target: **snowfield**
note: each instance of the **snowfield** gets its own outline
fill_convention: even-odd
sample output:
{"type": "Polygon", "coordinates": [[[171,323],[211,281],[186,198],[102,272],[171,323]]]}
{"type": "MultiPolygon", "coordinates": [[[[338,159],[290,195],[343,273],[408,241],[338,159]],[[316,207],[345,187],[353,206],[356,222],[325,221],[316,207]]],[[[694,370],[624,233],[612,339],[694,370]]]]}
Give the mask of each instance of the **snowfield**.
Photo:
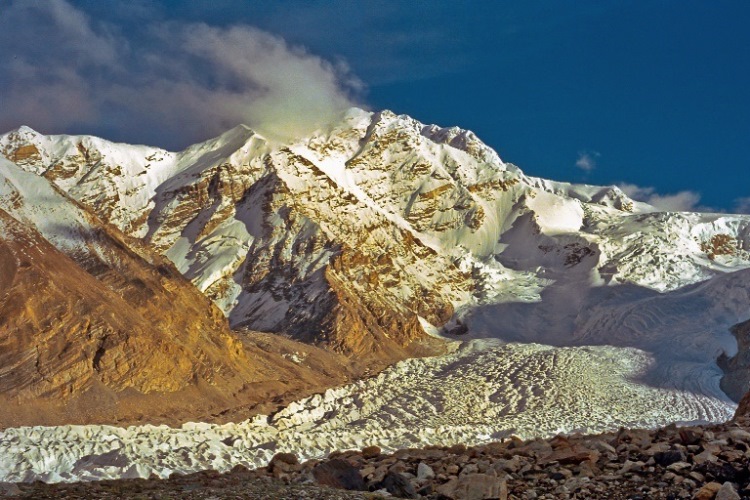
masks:
{"type": "Polygon", "coordinates": [[[625,426],[653,427],[677,421],[687,422],[722,421],[731,417],[736,406],[719,391],[720,370],[684,370],[679,387],[643,381],[643,377],[654,365],[654,357],[638,349],[603,346],[557,348],[535,344],[506,344],[488,339],[463,342],[455,353],[433,358],[408,360],[391,367],[378,376],[301,400],[270,416],[259,416],[243,423],[220,425],[186,424],[179,428],[145,426],[122,428],[107,426],[70,426],[9,429],[0,433],[0,481],[41,481],[52,482],[157,476],[166,477],[173,472],[187,473],[209,468],[224,471],[238,464],[253,467],[264,466],[276,452],[292,452],[303,458],[323,457],[333,450],[352,449],[375,444],[387,451],[432,444],[448,445],[456,443],[476,444],[515,435],[525,438],[553,435],[562,432],[597,432],[625,426]]]}

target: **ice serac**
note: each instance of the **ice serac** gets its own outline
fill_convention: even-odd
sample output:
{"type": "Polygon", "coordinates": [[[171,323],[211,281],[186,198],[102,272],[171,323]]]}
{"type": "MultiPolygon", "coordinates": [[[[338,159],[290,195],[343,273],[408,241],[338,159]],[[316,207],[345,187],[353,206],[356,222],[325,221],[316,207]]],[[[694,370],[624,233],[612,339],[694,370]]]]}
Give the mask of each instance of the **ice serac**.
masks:
{"type": "MultiPolygon", "coordinates": [[[[599,307],[600,317],[590,315],[603,298],[613,307],[633,298],[646,299],[750,267],[750,217],[737,215],[663,212],[631,199],[616,187],[567,184],[527,176],[466,130],[425,125],[407,116],[351,109],[335,123],[300,139],[279,144],[241,125],[216,138],[175,153],[146,147],[114,144],[92,137],[44,136],[23,128],[0,137],[0,152],[29,171],[43,175],[106,221],[162,253],[227,315],[232,326],[281,333],[379,364],[438,349],[428,331],[560,344],[605,339],[604,326],[624,337],[609,339],[613,345],[626,345],[626,325],[638,315],[618,313],[619,325],[605,324],[606,307],[599,307]],[[525,320],[534,309],[534,325],[525,320]]],[[[750,318],[750,309],[739,300],[713,328],[750,318]]],[[[653,301],[655,310],[673,298],[653,301]]]]}
{"type": "Polygon", "coordinates": [[[151,422],[176,422],[207,417],[224,410],[265,402],[269,394],[298,393],[346,380],[348,367],[337,359],[327,361],[340,369],[331,376],[293,363],[282,356],[283,346],[264,347],[232,333],[222,312],[180,275],[169,260],[107,225],[45,179],[0,158],[0,405],[0,427],[40,424],[136,422],[145,417],[151,422]]]}

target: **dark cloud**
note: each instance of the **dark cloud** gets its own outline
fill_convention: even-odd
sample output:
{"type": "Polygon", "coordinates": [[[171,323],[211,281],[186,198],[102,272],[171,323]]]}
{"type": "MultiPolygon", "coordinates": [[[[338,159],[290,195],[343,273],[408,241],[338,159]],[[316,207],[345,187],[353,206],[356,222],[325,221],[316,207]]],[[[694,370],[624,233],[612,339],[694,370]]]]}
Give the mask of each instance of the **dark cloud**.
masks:
{"type": "MultiPolygon", "coordinates": [[[[116,24],[95,20],[64,0],[12,0],[0,17],[0,44],[5,49],[0,56],[0,93],[4,101],[0,114],[0,129],[6,130],[25,124],[49,132],[61,132],[77,128],[110,129],[123,140],[135,141],[156,140],[167,146],[175,147],[218,134],[239,123],[244,123],[270,134],[288,136],[304,132],[354,104],[361,85],[343,62],[329,62],[272,34],[247,25],[216,27],[205,24],[159,20],[147,21],[126,33],[116,24]]],[[[147,6],[137,4],[133,14],[143,16],[147,6]]]]}

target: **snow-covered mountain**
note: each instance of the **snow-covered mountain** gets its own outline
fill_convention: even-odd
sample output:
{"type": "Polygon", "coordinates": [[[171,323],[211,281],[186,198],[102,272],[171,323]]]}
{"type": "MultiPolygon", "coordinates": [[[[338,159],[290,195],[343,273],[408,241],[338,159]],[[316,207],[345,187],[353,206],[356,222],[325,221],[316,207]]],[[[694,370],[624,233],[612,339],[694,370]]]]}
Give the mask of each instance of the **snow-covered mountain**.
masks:
{"type": "Polygon", "coordinates": [[[310,347],[304,356],[309,356],[308,367],[299,366],[283,356],[301,349],[282,340],[246,339],[231,331],[221,311],[197,290],[164,257],[101,222],[98,217],[43,178],[0,157],[0,406],[0,427],[36,424],[140,421],[146,414],[150,421],[176,421],[208,417],[239,405],[266,403],[268,391],[279,396],[291,391],[295,396],[349,379],[351,369],[345,361],[310,347]],[[325,369],[315,369],[316,362],[325,369]]]}
{"type": "MultiPolygon", "coordinates": [[[[172,260],[180,271],[224,311],[232,325],[288,334],[299,339],[322,343],[344,352],[373,355],[373,359],[395,359],[418,353],[426,330],[459,333],[472,329],[478,313],[499,304],[541,302],[545,294],[565,294],[624,285],[664,293],[750,266],[750,217],[737,215],[657,212],[653,207],[631,200],[619,188],[568,184],[526,176],[517,166],[505,163],[470,131],[425,125],[406,116],[352,109],[335,124],[289,144],[271,141],[241,125],[216,138],[175,153],[149,147],[118,144],[87,136],[44,136],[24,127],[0,137],[0,150],[10,161],[46,178],[125,233],[142,240],[172,260]]],[[[478,329],[484,334],[493,333],[485,320],[478,329]]],[[[565,314],[578,314],[565,303],[565,314]]]]}
{"type": "Polygon", "coordinates": [[[422,124],[406,116],[352,109],[329,127],[288,143],[270,140],[243,126],[179,152],[115,143],[88,136],[45,136],[25,127],[1,136],[0,200],[0,307],[0,340],[23,330],[46,340],[0,349],[0,395],[21,386],[27,401],[71,386],[71,379],[98,387],[104,376],[115,392],[158,381],[186,385],[199,402],[209,394],[209,405],[243,405],[225,421],[246,418],[248,401],[266,398],[274,411],[275,395],[291,389],[300,394],[364,373],[351,367],[352,358],[376,370],[400,359],[443,351],[445,355],[403,361],[372,377],[295,402],[278,412],[218,428],[202,424],[175,429],[141,427],[122,430],[103,427],[8,430],[0,435],[0,478],[60,480],[103,478],[263,464],[277,451],[292,451],[304,457],[326,456],[331,450],[379,443],[384,449],[460,442],[479,443],[515,433],[527,437],[579,430],[593,432],[629,425],[654,426],[676,421],[720,421],[731,417],[736,399],[750,387],[750,215],[663,212],[627,197],[619,188],[562,183],[527,176],[466,130],[422,124]],[[155,331],[75,338],[49,335],[53,312],[39,320],[33,313],[56,303],[73,304],[62,312],[83,311],[82,321],[162,321],[155,331]],[[222,310],[233,327],[268,331],[326,347],[349,358],[272,335],[230,332],[217,312],[204,317],[193,309],[210,310],[209,302],[181,279],[166,259],[222,310]],[[172,342],[185,351],[154,371],[127,376],[131,356],[173,351],[172,342]],[[116,448],[123,452],[122,464],[77,470],[80,458],[109,455],[116,448]],[[19,282],[23,266],[31,266],[43,280],[19,282]],[[152,453],[165,442],[188,443],[170,453],[152,453]],[[133,286],[155,296],[129,304],[133,286]],[[82,344],[84,355],[76,357],[64,346],[82,344]],[[210,392],[200,380],[217,372],[210,392]],[[46,459],[51,448],[61,459],[51,466],[46,459]],[[243,435],[227,453],[225,439],[243,435]],[[24,372],[31,385],[8,376],[24,372]],[[102,302],[88,303],[82,288],[102,302]],[[236,341],[243,344],[242,353],[231,354],[236,341]]]}

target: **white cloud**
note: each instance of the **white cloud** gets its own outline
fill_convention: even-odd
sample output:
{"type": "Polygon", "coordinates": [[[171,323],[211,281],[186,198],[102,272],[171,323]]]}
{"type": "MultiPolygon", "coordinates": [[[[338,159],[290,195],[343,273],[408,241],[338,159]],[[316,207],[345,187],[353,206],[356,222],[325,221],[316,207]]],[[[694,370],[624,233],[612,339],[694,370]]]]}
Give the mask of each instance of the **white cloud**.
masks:
{"type": "Polygon", "coordinates": [[[617,184],[624,193],[634,200],[644,202],[652,206],[661,211],[668,211],[672,212],[685,211],[700,211],[705,209],[698,205],[700,201],[701,197],[699,193],[692,191],[682,191],[672,194],[663,195],[655,192],[654,187],[643,187],[632,184],[625,183],[617,184]]]}
{"type": "Polygon", "coordinates": [[[0,58],[0,90],[4,103],[0,113],[0,132],[25,124],[49,132],[61,132],[70,128],[108,124],[109,128],[122,132],[125,141],[140,137],[158,137],[170,144],[184,144],[216,135],[241,122],[273,135],[292,136],[305,132],[356,103],[353,97],[362,87],[344,62],[332,63],[310,53],[303,48],[289,45],[284,39],[250,26],[215,27],[200,23],[152,22],[140,27],[140,31],[127,37],[114,26],[93,20],[65,0],[12,0],[0,17],[0,43],[4,48],[0,58]]]}
{"type": "Polygon", "coordinates": [[[575,163],[575,166],[584,171],[589,172],[596,168],[596,163],[597,159],[601,156],[599,152],[593,151],[583,151],[578,153],[578,157],[575,163]]]}

